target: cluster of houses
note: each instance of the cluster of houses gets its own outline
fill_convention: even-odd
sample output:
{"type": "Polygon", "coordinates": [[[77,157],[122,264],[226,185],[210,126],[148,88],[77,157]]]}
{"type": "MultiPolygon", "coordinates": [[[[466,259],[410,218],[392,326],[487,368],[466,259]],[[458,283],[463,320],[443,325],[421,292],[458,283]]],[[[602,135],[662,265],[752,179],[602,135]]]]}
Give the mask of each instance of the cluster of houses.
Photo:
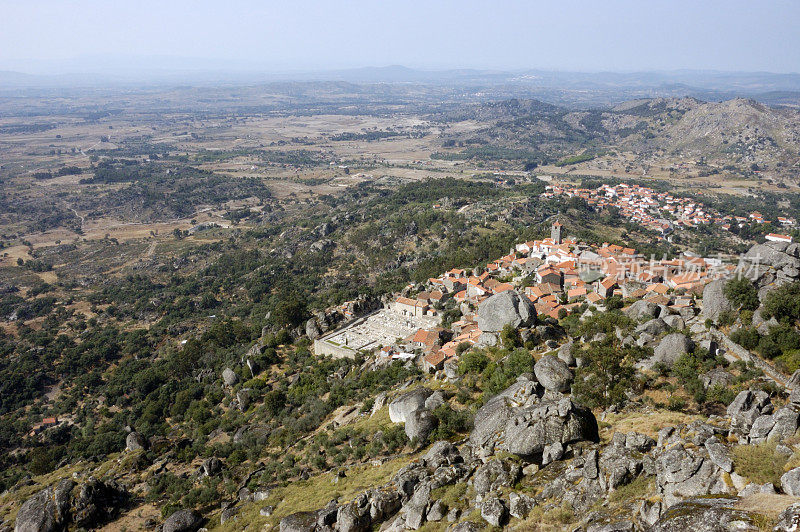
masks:
{"type": "Polygon", "coordinates": [[[606,243],[596,246],[563,237],[563,226],[555,221],[549,238],[520,243],[507,255],[472,270],[454,269],[428,281],[416,295],[399,297],[391,304],[394,310],[407,316],[440,316],[446,308],[459,308],[462,316],[448,328],[440,327],[419,330],[391,346],[383,346],[380,355],[396,358],[400,353],[421,352],[421,366],[430,372],[442,369],[449,362],[457,362],[460,353],[466,347],[477,344],[482,333],[477,324],[477,313],[481,303],[493,295],[514,289],[533,303],[539,315],[560,319],[589,305],[602,309],[610,305],[612,297],[615,305],[621,305],[623,300],[645,299],[670,308],[687,318],[696,315],[695,298],[712,279],[731,275],[735,267],[718,259],[686,255],[670,260],[644,257],[634,249],[606,243]]]}
{"type": "MultiPolygon", "coordinates": [[[[739,227],[752,223],[766,223],[762,213],[753,212],[748,217],[724,215],[689,198],[676,197],[666,192],[660,192],[639,185],[622,183],[615,186],[604,184],[595,189],[574,187],[566,184],[549,184],[542,196],[546,198],[551,198],[556,196],[579,197],[595,208],[615,207],[619,209],[620,215],[649,229],[660,233],[663,237],[674,231],[675,227],[689,228],[702,224],[715,224],[727,230],[735,224],[739,227]]],[[[793,229],[796,225],[796,219],[789,217],[778,217],[777,221],[783,227],[793,229]]],[[[777,235],[788,239],[787,235],[777,235]]]]}

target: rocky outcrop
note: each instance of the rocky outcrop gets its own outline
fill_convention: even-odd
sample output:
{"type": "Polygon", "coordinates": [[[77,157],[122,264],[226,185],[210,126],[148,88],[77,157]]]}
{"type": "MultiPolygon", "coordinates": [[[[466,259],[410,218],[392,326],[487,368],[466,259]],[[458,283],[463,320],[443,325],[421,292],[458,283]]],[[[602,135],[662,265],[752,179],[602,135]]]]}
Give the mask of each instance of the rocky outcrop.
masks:
{"type": "Polygon", "coordinates": [[[657,488],[663,499],[665,506],[670,507],[687,497],[712,494],[729,493],[730,489],[724,480],[721,469],[711,460],[700,453],[690,452],[680,443],[671,447],[661,454],[656,461],[657,481],[657,488]]]}
{"type": "Polygon", "coordinates": [[[800,280],[800,246],[796,243],[774,242],[766,242],[762,244],[757,244],[745,253],[740,262],[739,269],[749,278],[753,279],[759,291],[759,297],[762,298],[772,285],[779,285],[800,280]]]}
{"type": "Polygon", "coordinates": [[[558,400],[550,399],[540,399],[534,392],[536,388],[534,382],[522,380],[489,401],[476,414],[473,431],[470,436],[470,441],[476,450],[485,455],[493,454],[497,450],[504,450],[539,461],[546,448],[555,443],[565,446],[571,443],[582,441],[597,441],[598,436],[596,419],[589,409],[579,406],[566,397],[558,400]]]}
{"type": "Polygon", "coordinates": [[[734,400],[728,406],[726,412],[731,419],[730,424],[731,431],[742,436],[748,436],[754,424],[759,417],[772,414],[773,409],[769,395],[763,391],[744,390],[738,394],[734,400]]]}
{"type": "Polygon", "coordinates": [[[737,530],[758,530],[758,528],[752,525],[752,518],[746,511],[735,508],[736,498],[720,498],[691,498],[676,504],[661,517],[650,530],[654,532],[685,532],[689,531],[704,532],[711,532],[737,530]]]}
{"type": "Polygon", "coordinates": [[[499,333],[507,324],[515,328],[533,326],[536,321],[536,310],[528,298],[513,290],[509,290],[493,295],[480,304],[478,311],[477,323],[480,330],[486,333],[499,333]]]}
{"type": "Polygon", "coordinates": [[[128,494],[116,485],[91,479],[78,485],[72,479],[63,479],[55,485],[40,491],[30,498],[21,506],[16,518],[15,532],[47,532],[65,530],[69,524],[85,529],[96,528],[112,519],[127,504],[128,494]]]}
{"type": "Polygon", "coordinates": [[[17,513],[14,532],[52,532],[63,529],[69,520],[70,493],[75,484],[70,479],[64,479],[54,487],[50,487],[40,491],[26,501],[17,513]]]}

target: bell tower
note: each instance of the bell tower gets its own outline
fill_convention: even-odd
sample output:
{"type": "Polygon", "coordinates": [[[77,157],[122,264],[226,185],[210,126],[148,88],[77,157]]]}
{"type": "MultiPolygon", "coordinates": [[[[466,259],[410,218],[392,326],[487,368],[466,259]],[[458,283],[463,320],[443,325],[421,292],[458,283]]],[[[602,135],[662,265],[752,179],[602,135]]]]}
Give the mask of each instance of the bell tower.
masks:
{"type": "Polygon", "coordinates": [[[563,226],[559,221],[555,221],[552,225],[551,230],[551,239],[559,246],[562,242],[562,232],[563,226]]]}

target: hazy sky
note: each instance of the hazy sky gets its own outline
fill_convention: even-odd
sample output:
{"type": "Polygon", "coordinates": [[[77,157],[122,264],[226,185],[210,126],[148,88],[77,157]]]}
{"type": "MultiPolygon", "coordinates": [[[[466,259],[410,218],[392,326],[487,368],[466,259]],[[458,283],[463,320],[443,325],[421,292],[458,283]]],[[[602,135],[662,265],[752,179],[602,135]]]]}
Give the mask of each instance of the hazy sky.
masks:
{"type": "Polygon", "coordinates": [[[290,70],[303,70],[400,64],[417,68],[468,67],[507,69],[530,68],[591,71],[699,69],[800,72],[800,0],[664,0],[502,1],[494,0],[413,1],[195,0],[0,0],[0,69],[39,72],[45,70],[98,72],[111,67],[180,65],[192,68],[290,70]]]}

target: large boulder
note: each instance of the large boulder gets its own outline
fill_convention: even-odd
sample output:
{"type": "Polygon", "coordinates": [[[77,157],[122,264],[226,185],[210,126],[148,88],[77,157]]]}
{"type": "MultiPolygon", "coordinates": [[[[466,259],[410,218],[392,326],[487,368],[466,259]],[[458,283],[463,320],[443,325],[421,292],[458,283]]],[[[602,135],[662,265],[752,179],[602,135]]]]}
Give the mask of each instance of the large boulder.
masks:
{"type": "Polygon", "coordinates": [[[444,441],[438,441],[432,445],[426,454],[422,457],[421,461],[426,467],[430,467],[435,469],[443,466],[463,462],[463,459],[457,447],[450,442],[444,441]]]}
{"type": "Polygon", "coordinates": [[[638,334],[647,333],[655,337],[665,332],[670,328],[665,321],[661,318],[654,318],[636,327],[635,332],[638,334]]]}
{"type": "Polygon", "coordinates": [[[775,532],[796,532],[800,527],[800,503],[794,503],[783,511],[778,517],[778,521],[773,530],[775,532]]]}
{"type": "Polygon", "coordinates": [[[512,461],[502,460],[495,458],[477,468],[473,477],[473,486],[477,494],[481,496],[485,495],[502,487],[511,487],[518,481],[521,470],[520,466],[512,461]]]}
{"type": "Polygon", "coordinates": [[[476,412],[470,437],[470,441],[475,448],[489,450],[493,449],[494,441],[498,439],[498,435],[502,434],[515,409],[517,409],[538,401],[536,383],[526,378],[521,378],[505,390],[488,400],[485,405],[476,412]]]}
{"type": "Polygon", "coordinates": [[[694,498],[679,502],[665,512],[649,531],[654,532],[726,532],[734,530],[758,530],[758,527],[749,527],[747,523],[752,523],[752,517],[747,511],[736,508],[737,498],[718,497],[716,498],[694,498]]]}
{"type": "Polygon", "coordinates": [[[569,392],[571,384],[573,380],[573,375],[566,363],[555,356],[551,355],[544,355],[534,366],[534,372],[537,379],[545,389],[552,391],[565,393],[569,392]]]}
{"type": "Polygon", "coordinates": [[[576,365],[575,351],[577,349],[572,338],[568,342],[561,346],[558,350],[557,356],[561,360],[566,364],[571,367],[576,365]]]}
{"type": "Polygon", "coordinates": [[[224,382],[226,386],[233,386],[239,382],[239,378],[233,370],[229,368],[225,368],[222,373],[222,377],[224,382]]]}
{"type": "Polygon", "coordinates": [[[800,496],[800,468],[794,468],[781,476],[780,481],[782,490],[787,494],[793,496],[800,496]]]}
{"type": "Polygon", "coordinates": [[[510,515],[519,519],[525,519],[537,503],[534,498],[526,494],[522,493],[511,492],[509,495],[509,511],[510,515]]]}
{"type": "Polygon", "coordinates": [[[120,508],[124,507],[127,502],[128,494],[114,484],[91,479],[77,487],[74,481],[67,478],[60,481],[56,484],[38,492],[21,506],[16,518],[15,532],[44,532],[65,530],[69,525],[82,529],[95,529],[113,518],[120,508]]]}
{"type": "Polygon", "coordinates": [[[437,426],[437,418],[428,410],[421,409],[412,412],[405,416],[405,424],[404,428],[407,438],[412,441],[424,442],[437,426]]]}
{"type": "Polygon", "coordinates": [[[536,323],[536,311],[532,302],[526,297],[513,290],[509,290],[493,295],[481,303],[478,310],[477,323],[480,330],[484,332],[497,333],[501,331],[505,325],[510,325],[515,328],[522,327],[530,327],[536,323]]]}
{"type": "Polygon", "coordinates": [[[643,300],[639,300],[623,311],[627,316],[635,320],[650,319],[659,317],[661,310],[659,306],[651,301],[643,300]]]}
{"type": "Polygon", "coordinates": [[[179,510],[171,514],[166,520],[163,525],[162,532],[194,532],[199,529],[202,522],[202,518],[198,513],[193,510],[187,509],[179,510]]]}
{"type": "Polygon", "coordinates": [[[389,410],[390,420],[395,423],[406,423],[409,415],[414,412],[424,409],[426,400],[434,393],[428,388],[420,386],[395,398],[389,405],[389,410]]]}
{"type": "Polygon", "coordinates": [[[482,503],[480,508],[481,512],[481,517],[494,527],[500,527],[504,525],[508,515],[508,511],[504,503],[498,497],[494,497],[488,499],[482,503]]]}
{"type": "Polygon", "coordinates": [[[598,429],[596,420],[590,409],[575,404],[566,397],[558,401],[544,400],[535,405],[518,409],[506,423],[500,441],[496,442],[500,448],[521,456],[541,458],[546,448],[556,443],[563,445],[581,441],[598,441],[598,429]]]}
{"type": "MultiPolygon", "coordinates": [[[[337,529],[341,532],[365,532],[370,529],[371,520],[368,506],[361,507],[355,501],[338,508],[336,520],[337,529]]],[[[366,497],[362,500],[366,503],[366,497]]]]}
{"type": "Polygon", "coordinates": [[[665,336],[658,344],[655,348],[653,356],[641,362],[640,366],[648,369],[653,367],[657,363],[662,363],[670,367],[676,362],[681,355],[688,353],[694,348],[694,343],[692,339],[681,333],[672,333],[665,336]]]}
{"type": "Polygon", "coordinates": [[[727,282],[725,279],[718,279],[706,285],[703,291],[702,304],[702,315],[716,323],[719,319],[721,314],[725,312],[729,312],[734,310],[734,306],[724,294],[724,288],[727,282]]]}
{"type": "Polygon", "coordinates": [[[127,435],[126,440],[126,449],[129,451],[134,451],[138,450],[145,449],[147,442],[138,432],[132,432],[127,435]]]}
{"type": "Polygon", "coordinates": [[[14,532],[53,532],[63,529],[69,520],[70,497],[74,484],[70,479],[63,479],[56,486],[52,486],[40,491],[24,502],[17,513],[14,532]]]}
{"type": "Polygon", "coordinates": [[[104,523],[112,520],[120,508],[125,506],[128,494],[113,482],[107,483],[91,478],[86,482],[82,484],[72,498],[71,509],[71,521],[78,529],[95,529],[104,523]]]}
{"type": "Polygon", "coordinates": [[[279,524],[279,532],[314,532],[317,528],[317,512],[297,512],[284,517],[279,524]]]}

